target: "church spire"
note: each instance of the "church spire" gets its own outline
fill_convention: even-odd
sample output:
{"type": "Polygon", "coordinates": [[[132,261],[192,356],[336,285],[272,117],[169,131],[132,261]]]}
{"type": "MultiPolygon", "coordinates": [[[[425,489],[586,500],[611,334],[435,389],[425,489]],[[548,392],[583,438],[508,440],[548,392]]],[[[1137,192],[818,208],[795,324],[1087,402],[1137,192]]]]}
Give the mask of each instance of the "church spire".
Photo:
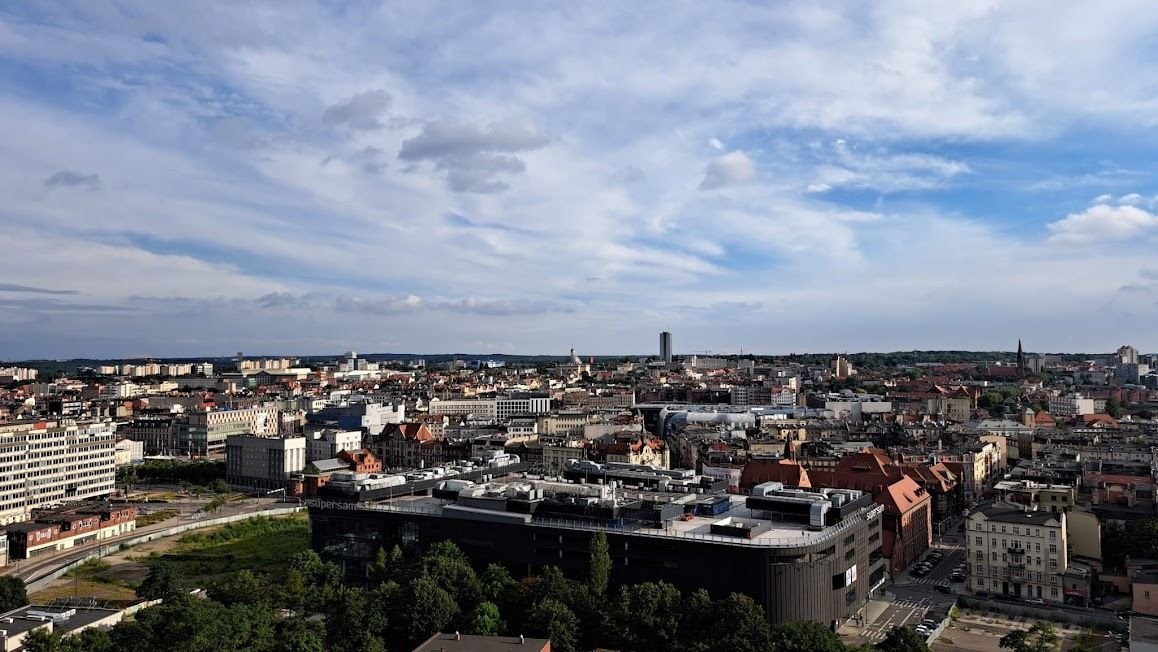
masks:
{"type": "Polygon", "coordinates": [[[1019,375],[1024,373],[1025,365],[1022,342],[1019,338],[1018,344],[1017,355],[1017,359],[1016,361],[1019,375]]]}

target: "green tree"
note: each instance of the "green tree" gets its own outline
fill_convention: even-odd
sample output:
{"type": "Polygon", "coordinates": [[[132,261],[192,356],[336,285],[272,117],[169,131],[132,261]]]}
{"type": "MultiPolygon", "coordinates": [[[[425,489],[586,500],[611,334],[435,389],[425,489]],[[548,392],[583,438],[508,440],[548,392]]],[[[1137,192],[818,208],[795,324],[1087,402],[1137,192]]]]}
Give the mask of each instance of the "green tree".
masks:
{"type": "Polygon", "coordinates": [[[930,652],[929,648],[925,639],[918,635],[914,629],[898,625],[887,632],[885,639],[876,644],[876,649],[885,652],[930,652]]]}
{"type": "Polygon", "coordinates": [[[326,620],[326,639],[328,649],[341,650],[360,650],[380,648],[384,647],[378,635],[388,625],[376,617],[379,612],[372,608],[367,591],[360,587],[347,587],[340,591],[326,620]]]}
{"type": "Polygon", "coordinates": [[[77,634],[62,638],[60,652],[113,652],[117,649],[108,630],[99,628],[88,628],[77,634]]]}
{"type": "Polygon", "coordinates": [[[50,632],[47,627],[40,627],[30,632],[25,638],[22,649],[26,652],[62,652],[63,648],[62,643],[62,635],[58,632],[50,632]]]}
{"type": "Polygon", "coordinates": [[[1120,400],[1115,397],[1110,397],[1106,402],[1106,413],[1112,417],[1117,418],[1122,417],[1122,405],[1120,400]]]}
{"type": "Polygon", "coordinates": [[[713,612],[716,625],[716,633],[708,650],[731,650],[737,652],[758,652],[772,649],[771,632],[763,610],[749,596],[733,592],[726,599],[713,603],[713,612]]]}
{"type": "Polygon", "coordinates": [[[424,556],[419,565],[419,573],[430,578],[439,586],[444,588],[461,608],[468,610],[474,607],[482,598],[482,585],[475,571],[465,557],[461,555],[437,553],[424,556]]]}
{"type": "Polygon", "coordinates": [[[466,631],[471,634],[492,636],[500,634],[504,628],[498,606],[494,602],[484,601],[477,605],[468,617],[466,631]]]}
{"type": "Polygon", "coordinates": [[[29,604],[25,583],[21,579],[11,576],[0,576],[0,612],[10,611],[29,604]]]}
{"type": "Polygon", "coordinates": [[[675,587],[664,582],[645,582],[620,587],[611,615],[612,630],[622,649],[629,650],[660,650],[674,647],[678,637],[680,612],[683,597],[675,587]]]}
{"type": "Polygon", "coordinates": [[[285,619],[278,625],[277,634],[277,642],[272,652],[325,652],[325,631],[323,626],[319,623],[302,619],[285,619]]]}
{"type": "Polygon", "coordinates": [[[612,564],[605,532],[599,529],[593,537],[590,544],[589,577],[588,585],[593,595],[601,596],[605,593],[609,583],[612,564]]]}
{"type": "Polygon", "coordinates": [[[209,489],[215,493],[220,494],[230,494],[231,488],[225,480],[219,478],[212,481],[209,485],[209,489]]]}
{"type": "Polygon", "coordinates": [[[177,594],[181,589],[179,579],[174,568],[169,562],[157,561],[151,564],[149,573],[136,590],[136,596],[148,600],[165,599],[177,594]]]}
{"type": "Polygon", "coordinates": [[[249,569],[243,569],[224,581],[214,586],[210,591],[210,597],[228,606],[239,604],[251,604],[264,602],[268,600],[269,592],[264,581],[249,569]]]}
{"type": "Polygon", "coordinates": [[[845,648],[838,635],[820,623],[813,621],[788,621],[771,626],[771,636],[774,649],[778,652],[844,652],[845,648]]]}
{"type": "Polygon", "coordinates": [[[1053,625],[1045,622],[1036,622],[1030,630],[1017,630],[1003,636],[998,643],[1002,649],[1008,649],[1014,652],[1051,652],[1057,649],[1059,644],[1059,637],[1053,625]]]}
{"type": "Polygon", "coordinates": [[[505,566],[497,563],[491,563],[486,568],[480,578],[484,600],[497,603],[502,600],[508,591],[517,584],[505,566]]]}
{"type": "Polygon", "coordinates": [[[532,635],[551,639],[553,650],[557,649],[561,652],[575,652],[578,648],[579,622],[572,609],[562,602],[554,599],[549,598],[537,604],[528,616],[528,626],[532,635]]]}
{"type": "Polygon", "coordinates": [[[679,639],[683,647],[690,652],[701,652],[709,649],[714,635],[715,629],[712,600],[707,591],[701,588],[685,597],[680,612],[680,622],[679,639]]]}
{"type": "Polygon", "coordinates": [[[459,616],[460,608],[451,595],[428,576],[417,577],[410,585],[408,591],[409,619],[407,633],[411,642],[419,642],[433,634],[444,629],[459,616]]]}

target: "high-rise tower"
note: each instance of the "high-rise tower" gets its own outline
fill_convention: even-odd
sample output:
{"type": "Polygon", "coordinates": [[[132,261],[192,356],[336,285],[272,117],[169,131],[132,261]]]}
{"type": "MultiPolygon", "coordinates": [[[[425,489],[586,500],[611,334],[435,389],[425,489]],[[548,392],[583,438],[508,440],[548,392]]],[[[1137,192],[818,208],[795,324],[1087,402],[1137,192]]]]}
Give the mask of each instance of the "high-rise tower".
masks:
{"type": "Polygon", "coordinates": [[[672,344],[672,336],[670,332],[665,331],[660,333],[660,359],[666,364],[671,364],[673,359],[672,344]]]}

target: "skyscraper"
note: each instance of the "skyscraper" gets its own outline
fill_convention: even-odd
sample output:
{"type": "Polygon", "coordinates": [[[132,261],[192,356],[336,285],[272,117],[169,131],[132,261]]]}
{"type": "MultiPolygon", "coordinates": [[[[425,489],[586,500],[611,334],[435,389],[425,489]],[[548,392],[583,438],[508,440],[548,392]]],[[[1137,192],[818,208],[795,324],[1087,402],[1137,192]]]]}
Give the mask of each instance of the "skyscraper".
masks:
{"type": "Polygon", "coordinates": [[[672,351],[672,336],[670,332],[665,331],[660,333],[660,357],[664,363],[668,364],[672,363],[673,356],[672,351]]]}

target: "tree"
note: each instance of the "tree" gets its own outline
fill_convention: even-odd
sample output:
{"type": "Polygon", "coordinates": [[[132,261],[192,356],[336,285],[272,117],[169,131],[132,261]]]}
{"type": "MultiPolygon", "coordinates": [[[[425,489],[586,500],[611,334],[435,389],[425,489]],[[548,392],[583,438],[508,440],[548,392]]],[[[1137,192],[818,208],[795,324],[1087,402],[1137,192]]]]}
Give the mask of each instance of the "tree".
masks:
{"type": "Polygon", "coordinates": [[[113,642],[110,632],[106,629],[96,628],[88,628],[77,634],[72,635],[62,639],[60,648],[61,652],[113,652],[117,650],[113,642]]]}
{"type": "Polygon", "coordinates": [[[820,623],[813,621],[788,621],[771,626],[771,636],[774,649],[778,652],[844,652],[845,648],[838,635],[820,623]]]}
{"type": "Polygon", "coordinates": [[[225,581],[215,586],[210,592],[210,597],[228,606],[239,604],[252,604],[266,601],[268,597],[267,587],[264,581],[248,569],[243,569],[225,581]]]}
{"type": "Polygon", "coordinates": [[[25,583],[21,579],[11,576],[0,576],[0,613],[10,611],[29,604],[25,583]]]}
{"type": "Polygon", "coordinates": [[[429,554],[422,559],[419,568],[419,573],[428,577],[448,592],[459,607],[463,609],[472,609],[482,598],[482,586],[476,573],[464,556],[449,554],[429,554]]]}
{"type": "Polygon", "coordinates": [[[593,595],[601,596],[605,593],[609,583],[611,568],[611,560],[607,540],[604,532],[599,529],[591,540],[590,546],[589,579],[588,585],[593,595]]]}
{"type": "Polygon", "coordinates": [[[876,644],[876,649],[886,652],[930,652],[926,640],[919,636],[913,628],[898,626],[891,629],[883,640],[876,644]]]}
{"type": "Polygon", "coordinates": [[[317,622],[298,619],[288,619],[279,624],[277,635],[277,643],[272,652],[325,652],[325,635],[324,628],[317,622]]]}
{"type": "Polygon", "coordinates": [[[149,573],[136,590],[136,596],[148,600],[164,599],[172,596],[180,591],[180,584],[174,568],[169,562],[158,561],[151,564],[149,573]]]}
{"type": "Polygon", "coordinates": [[[552,649],[562,652],[575,652],[578,648],[579,623],[573,611],[564,602],[549,598],[536,605],[529,615],[528,626],[532,635],[551,639],[552,649]]]}
{"type": "Polygon", "coordinates": [[[733,650],[737,652],[756,652],[772,649],[771,634],[764,612],[749,596],[732,592],[726,599],[714,602],[712,611],[716,629],[708,650],[733,650]]]}
{"type": "Polygon", "coordinates": [[[498,607],[493,602],[483,601],[477,605],[468,617],[466,631],[471,634],[493,636],[501,633],[503,629],[503,624],[498,607]]]}
{"type": "Polygon", "coordinates": [[[1051,652],[1057,649],[1059,641],[1059,637],[1053,625],[1045,622],[1036,622],[1030,630],[1017,630],[1003,636],[999,642],[999,647],[1017,652],[1051,652]]]}
{"type": "Polygon", "coordinates": [[[459,607],[450,594],[429,577],[424,575],[417,578],[410,584],[408,592],[409,618],[407,633],[411,642],[418,642],[447,627],[460,613],[459,607]]]}
{"type": "Polygon", "coordinates": [[[219,478],[212,481],[209,486],[209,489],[218,494],[228,494],[231,490],[231,488],[225,480],[219,478]]]}
{"type": "Polygon", "coordinates": [[[62,635],[58,632],[50,632],[47,627],[40,627],[30,632],[25,638],[22,649],[26,652],[62,652],[62,635]]]}
{"type": "Polygon", "coordinates": [[[709,649],[715,629],[715,625],[713,621],[713,603],[710,596],[705,589],[700,588],[686,597],[681,605],[679,639],[683,647],[691,652],[697,652],[709,649]]]}
{"type": "Polygon", "coordinates": [[[512,587],[517,584],[505,566],[497,563],[491,563],[486,568],[480,578],[484,600],[498,603],[512,587]]]}
{"type": "Polygon", "coordinates": [[[1122,414],[1122,405],[1120,400],[1116,397],[1109,397],[1106,402],[1106,413],[1114,418],[1119,418],[1122,414]]]}
{"type": "Polygon", "coordinates": [[[613,632],[621,647],[627,650],[652,650],[669,649],[675,646],[679,628],[678,619],[683,597],[675,587],[664,582],[644,582],[621,587],[612,610],[611,620],[613,632]]]}

